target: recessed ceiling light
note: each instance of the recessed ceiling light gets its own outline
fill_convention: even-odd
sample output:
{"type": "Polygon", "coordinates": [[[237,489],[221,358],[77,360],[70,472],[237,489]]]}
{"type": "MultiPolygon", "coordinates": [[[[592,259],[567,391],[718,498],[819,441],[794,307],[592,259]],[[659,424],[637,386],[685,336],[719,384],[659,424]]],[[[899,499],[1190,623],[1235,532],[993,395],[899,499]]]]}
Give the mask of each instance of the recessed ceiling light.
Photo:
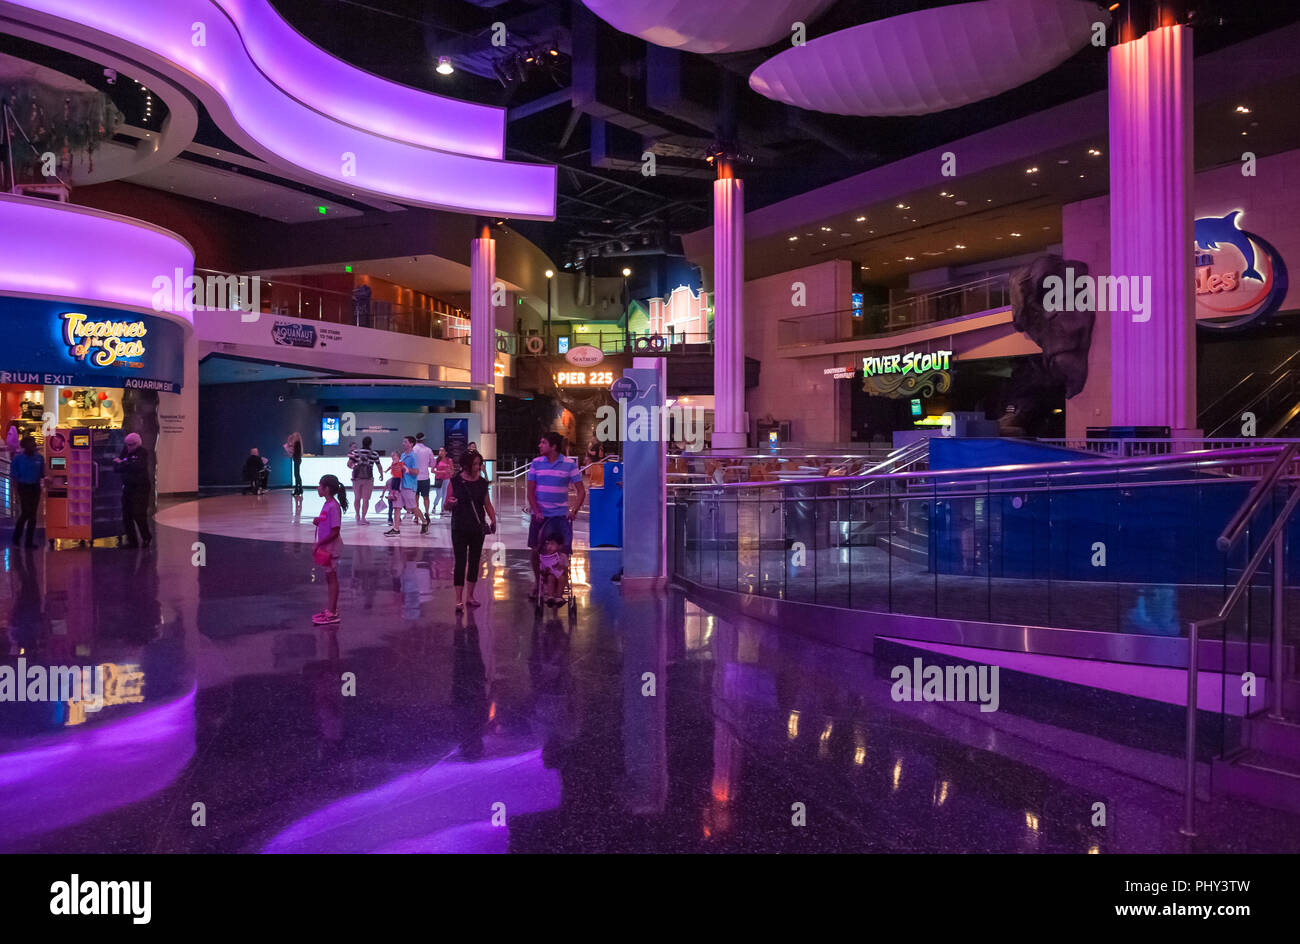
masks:
{"type": "Polygon", "coordinates": [[[864,222],[868,219],[867,218],[866,216],[860,216],[856,218],[857,223],[858,222],[864,222]]]}
{"type": "Polygon", "coordinates": [[[843,232],[839,234],[842,237],[851,237],[851,233],[843,232]]]}
{"type": "Polygon", "coordinates": [[[824,232],[832,232],[831,228],[826,226],[822,226],[821,229],[824,232]]]}
{"type": "Polygon", "coordinates": [[[915,261],[915,257],[910,256],[906,256],[904,260],[902,261],[915,261]]]}
{"type": "Polygon", "coordinates": [[[1101,156],[1102,152],[1098,149],[1094,148],[1090,148],[1087,152],[1089,156],[1096,157],[1101,156]]]}
{"type": "Polygon", "coordinates": [[[1010,235],[1017,238],[1021,237],[1022,234],[1018,232],[1012,232],[1010,235]]]}
{"type": "Polygon", "coordinates": [[[1235,112],[1241,114],[1250,114],[1252,110],[1248,107],[1243,105],[1239,105],[1235,107],[1235,112]]]}
{"type": "Polygon", "coordinates": [[[964,207],[968,205],[968,201],[964,200],[957,200],[954,204],[960,207],[964,207]]]}
{"type": "Polygon", "coordinates": [[[1036,166],[1032,166],[1026,170],[1026,174],[1035,174],[1039,172],[1039,168],[1036,166]]]}
{"type": "Polygon", "coordinates": [[[963,244],[955,244],[954,249],[962,250],[960,249],[966,249],[966,246],[963,244]]]}
{"type": "Polygon", "coordinates": [[[904,210],[910,209],[909,205],[900,202],[896,206],[896,208],[904,210]]]}
{"type": "Polygon", "coordinates": [[[788,241],[797,241],[799,237],[797,235],[793,235],[788,237],[788,241]]]}
{"type": "Polygon", "coordinates": [[[1056,162],[1060,165],[1067,165],[1070,163],[1068,159],[1061,159],[1056,162]]]}

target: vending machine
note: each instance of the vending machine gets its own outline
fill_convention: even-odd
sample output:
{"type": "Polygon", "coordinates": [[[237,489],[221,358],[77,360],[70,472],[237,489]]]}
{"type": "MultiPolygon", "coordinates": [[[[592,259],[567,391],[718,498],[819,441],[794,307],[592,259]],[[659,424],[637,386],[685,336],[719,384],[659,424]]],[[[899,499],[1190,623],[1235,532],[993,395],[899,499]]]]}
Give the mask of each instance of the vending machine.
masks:
{"type": "Polygon", "coordinates": [[[45,530],[48,541],[71,540],[88,542],[97,538],[121,535],[122,530],[120,478],[114,470],[112,461],[120,452],[124,438],[122,430],[79,427],[57,430],[45,439],[47,479],[45,502],[45,530]]]}

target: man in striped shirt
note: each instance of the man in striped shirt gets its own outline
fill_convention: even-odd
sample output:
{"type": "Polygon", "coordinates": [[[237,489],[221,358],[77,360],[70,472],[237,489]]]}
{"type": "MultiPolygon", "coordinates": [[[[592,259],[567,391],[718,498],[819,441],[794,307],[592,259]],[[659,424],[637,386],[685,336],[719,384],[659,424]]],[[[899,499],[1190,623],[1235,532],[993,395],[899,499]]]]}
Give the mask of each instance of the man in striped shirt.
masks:
{"type": "Polygon", "coordinates": [[[548,535],[554,536],[562,546],[566,555],[572,555],[572,523],[585,500],[585,491],[580,470],[575,460],[560,453],[562,438],[556,432],[548,431],[541,438],[538,444],[540,455],[531,462],[527,476],[527,496],[531,517],[528,543],[535,580],[534,597],[540,592],[539,551],[548,535]],[[569,503],[569,485],[576,487],[577,503],[571,507],[569,503]]]}

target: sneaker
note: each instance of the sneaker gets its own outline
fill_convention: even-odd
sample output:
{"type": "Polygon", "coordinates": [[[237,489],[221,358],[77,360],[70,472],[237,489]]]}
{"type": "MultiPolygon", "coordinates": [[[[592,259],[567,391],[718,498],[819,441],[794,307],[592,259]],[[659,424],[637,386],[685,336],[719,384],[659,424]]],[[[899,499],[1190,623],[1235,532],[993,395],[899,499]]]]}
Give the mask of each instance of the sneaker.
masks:
{"type": "Polygon", "coordinates": [[[427,534],[428,530],[428,521],[422,523],[420,529],[420,534],[422,535],[427,534]]]}
{"type": "Polygon", "coordinates": [[[337,624],[341,621],[338,613],[322,612],[313,616],[313,622],[317,625],[324,625],[337,624]]]}
{"type": "Polygon", "coordinates": [[[395,528],[391,528],[385,532],[385,536],[400,536],[401,533],[399,529],[395,528]]]}

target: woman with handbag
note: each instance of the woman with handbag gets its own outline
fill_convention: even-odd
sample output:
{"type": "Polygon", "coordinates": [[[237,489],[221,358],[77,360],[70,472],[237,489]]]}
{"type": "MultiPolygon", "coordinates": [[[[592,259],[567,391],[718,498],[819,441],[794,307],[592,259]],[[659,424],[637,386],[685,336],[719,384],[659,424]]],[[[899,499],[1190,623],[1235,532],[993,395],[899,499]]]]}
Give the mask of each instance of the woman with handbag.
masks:
{"type": "Polygon", "coordinates": [[[495,533],[497,524],[495,511],[490,500],[489,483],[482,474],[483,458],[478,452],[467,452],[461,458],[461,471],[449,480],[449,493],[444,502],[452,508],[451,536],[454,555],[453,579],[456,598],[455,610],[462,611],[465,605],[476,607],[480,605],[474,598],[475,587],[480,570],[481,552],[486,535],[495,533]]]}
{"type": "Polygon", "coordinates": [[[301,464],[303,456],[303,448],[301,435],[297,432],[291,432],[283,445],[286,455],[292,460],[293,494],[297,498],[303,495],[303,485],[301,475],[301,464]]]}

